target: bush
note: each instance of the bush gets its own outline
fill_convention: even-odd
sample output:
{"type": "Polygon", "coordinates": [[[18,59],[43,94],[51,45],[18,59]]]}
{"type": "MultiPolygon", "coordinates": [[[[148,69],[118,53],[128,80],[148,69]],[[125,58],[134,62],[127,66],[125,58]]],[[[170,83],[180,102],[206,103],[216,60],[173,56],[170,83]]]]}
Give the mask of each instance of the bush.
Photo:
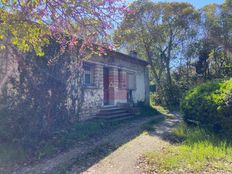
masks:
{"type": "Polygon", "coordinates": [[[177,84],[173,83],[172,86],[171,86],[167,84],[163,85],[162,89],[160,89],[150,95],[151,99],[151,103],[154,105],[161,105],[169,108],[170,109],[176,108],[179,107],[181,96],[182,98],[182,90],[177,84]]]}
{"type": "Polygon", "coordinates": [[[184,97],[181,103],[181,109],[184,115],[184,121],[188,123],[192,122],[193,123],[198,123],[207,127],[216,132],[222,132],[228,135],[231,129],[232,121],[232,79],[225,81],[218,81],[208,82],[200,85],[194,88],[188,92],[184,97]]]}

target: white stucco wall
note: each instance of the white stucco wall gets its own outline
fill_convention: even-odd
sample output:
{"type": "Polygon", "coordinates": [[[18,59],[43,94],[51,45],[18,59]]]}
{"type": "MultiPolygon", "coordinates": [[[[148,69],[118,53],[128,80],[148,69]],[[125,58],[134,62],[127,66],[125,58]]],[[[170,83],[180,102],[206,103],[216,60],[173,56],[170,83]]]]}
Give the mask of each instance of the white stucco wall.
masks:
{"type": "MultiPolygon", "coordinates": [[[[98,111],[100,107],[102,107],[104,102],[103,81],[103,67],[107,67],[115,70],[115,74],[117,77],[118,73],[118,69],[120,69],[125,72],[128,73],[132,73],[136,75],[136,88],[132,93],[133,101],[135,105],[139,102],[145,102],[146,104],[147,98],[147,91],[149,86],[147,78],[148,78],[146,73],[147,69],[145,65],[139,63],[135,63],[132,58],[132,61],[129,61],[126,59],[115,57],[94,57],[87,62],[92,63],[98,68],[95,71],[95,81],[98,85],[94,88],[86,89],[85,91],[83,107],[83,119],[86,119],[92,116],[98,111]]],[[[122,94],[123,90],[125,91],[125,89],[120,89],[122,90],[121,92],[118,88],[118,81],[116,85],[115,83],[116,95],[115,93],[116,99],[115,97],[114,102],[115,106],[116,104],[127,103],[127,100],[118,98],[118,96],[122,94]]]]}
{"type": "Polygon", "coordinates": [[[143,71],[141,70],[139,71],[137,71],[136,74],[136,89],[137,90],[133,91],[132,96],[133,94],[133,99],[134,103],[136,103],[140,101],[145,101],[145,82],[144,84],[145,79],[144,74],[144,69],[143,71]]]}
{"type": "MultiPolygon", "coordinates": [[[[145,70],[146,72],[146,66],[138,64],[132,63],[134,62],[129,62],[125,60],[121,59],[115,59],[109,60],[106,63],[104,59],[100,57],[95,59],[96,62],[93,61],[93,63],[104,63],[102,64],[110,67],[112,67],[111,66],[117,69],[122,69],[127,72],[130,73],[135,73],[136,77],[136,90],[133,90],[132,94],[133,98],[133,101],[135,104],[140,101],[145,102],[147,95],[146,97],[147,84],[148,86],[146,79],[147,78],[146,75],[145,70]]],[[[124,103],[128,101],[125,101],[115,100],[115,103],[119,102],[120,103],[124,103]]]]}

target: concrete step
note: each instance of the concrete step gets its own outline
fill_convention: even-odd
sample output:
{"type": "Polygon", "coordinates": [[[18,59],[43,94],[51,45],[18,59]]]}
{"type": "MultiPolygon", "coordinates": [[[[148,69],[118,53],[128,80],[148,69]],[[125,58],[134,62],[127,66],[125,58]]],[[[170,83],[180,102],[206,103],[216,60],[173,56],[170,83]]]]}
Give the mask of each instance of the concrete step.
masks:
{"type": "Polygon", "coordinates": [[[108,115],[117,114],[124,113],[128,113],[128,111],[126,110],[121,109],[119,110],[115,110],[101,111],[103,110],[99,111],[100,112],[96,115],[108,115]]]}
{"type": "Polygon", "coordinates": [[[118,117],[110,119],[106,119],[106,120],[111,121],[118,121],[130,119],[134,117],[135,116],[129,115],[131,116],[122,117],[118,117]]]}
{"type": "Polygon", "coordinates": [[[105,106],[101,106],[101,108],[114,108],[119,106],[113,105],[103,105],[105,106]]]}
{"type": "Polygon", "coordinates": [[[105,115],[100,115],[96,117],[98,118],[109,119],[118,118],[119,118],[131,116],[133,115],[130,113],[121,113],[119,114],[105,115]]]}
{"type": "Polygon", "coordinates": [[[103,111],[107,111],[116,110],[121,110],[125,108],[116,107],[112,107],[108,108],[109,107],[106,108],[104,107],[99,110],[103,111]]]}
{"type": "Polygon", "coordinates": [[[118,106],[114,106],[110,105],[112,106],[103,106],[100,110],[96,115],[96,118],[108,120],[123,119],[125,119],[133,117],[132,111],[131,113],[129,109],[128,111],[128,107],[118,106]]]}

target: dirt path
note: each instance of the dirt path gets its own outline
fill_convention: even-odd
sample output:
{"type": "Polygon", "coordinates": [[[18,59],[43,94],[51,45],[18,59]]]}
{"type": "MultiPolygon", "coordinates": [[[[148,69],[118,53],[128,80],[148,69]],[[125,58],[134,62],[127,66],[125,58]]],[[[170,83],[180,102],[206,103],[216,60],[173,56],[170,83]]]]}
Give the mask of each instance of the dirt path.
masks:
{"type": "MultiPolygon", "coordinates": [[[[179,119],[169,119],[160,124],[155,126],[155,131],[151,134],[147,133],[143,133],[126,143],[120,146],[120,147],[110,154],[84,171],[80,169],[80,164],[75,165],[66,173],[71,174],[76,174],[80,173],[87,174],[139,174],[143,173],[137,164],[139,158],[145,153],[150,151],[159,150],[169,143],[162,139],[166,134],[170,132],[171,128],[175,126],[179,119]]],[[[109,142],[112,144],[115,142],[109,142]]]]}
{"type": "Polygon", "coordinates": [[[116,148],[122,144],[126,143],[138,135],[143,131],[141,126],[146,123],[156,118],[160,118],[162,116],[157,116],[155,117],[148,117],[141,119],[136,119],[121,125],[115,130],[109,133],[107,136],[99,138],[98,140],[94,139],[90,139],[86,141],[76,144],[75,148],[74,148],[67,152],[60,154],[53,158],[41,161],[36,164],[32,166],[28,166],[21,168],[17,169],[13,174],[39,174],[66,173],[66,170],[71,169],[77,168],[76,164],[79,164],[78,169],[73,173],[79,173],[83,172],[95,163],[96,163],[105,156],[110,153],[116,148]]]}
{"type": "MultiPolygon", "coordinates": [[[[150,135],[146,134],[142,134],[134,139],[128,143],[122,146],[105,158],[98,163],[90,167],[90,168],[83,172],[83,174],[139,174],[143,172],[137,166],[137,161],[140,156],[146,152],[151,151],[156,149],[158,150],[164,146],[166,142],[160,140],[158,137],[151,137],[150,135]]],[[[79,173],[78,170],[78,166],[76,166],[71,170],[70,174],[79,173]]]]}
{"type": "Polygon", "coordinates": [[[67,152],[60,154],[53,158],[41,161],[36,164],[32,166],[28,166],[18,169],[13,173],[18,174],[77,174],[81,173],[88,174],[133,174],[137,174],[141,173],[140,169],[137,167],[136,163],[140,156],[146,152],[151,151],[156,149],[158,150],[167,144],[167,142],[161,139],[162,135],[170,131],[170,128],[174,126],[178,119],[166,120],[160,124],[155,126],[155,130],[156,130],[153,134],[143,133],[145,124],[155,119],[158,120],[163,116],[156,116],[133,120],[124,123],[117,128],[106,136],[100,137],[96,140],[97,139],[90,139],[86,141],[82,142],[78,144],[72,149],[67,152]]]}

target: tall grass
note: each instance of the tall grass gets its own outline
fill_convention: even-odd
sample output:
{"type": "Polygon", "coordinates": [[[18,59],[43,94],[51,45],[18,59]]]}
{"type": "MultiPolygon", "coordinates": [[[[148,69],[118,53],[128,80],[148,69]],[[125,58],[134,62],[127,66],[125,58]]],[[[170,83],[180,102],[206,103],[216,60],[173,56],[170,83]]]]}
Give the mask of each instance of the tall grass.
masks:
{"type": "Polygon", "coordinates": [[[185,124],[180,124],[173,132],[174,135],[180,138],[184,139],[183,143],[175,145],[171,145],[159,152],[155,152],[147,153],[145,157],[148,157],[149,162],[157,166],[160,172],[168,170],[175,171],[181,169],[187,171],[193,171],[197,173],[201,172],[209,167],[214,168],[214,170],[228,170],[232,172],[232,148],[231,144],[228,140],[224,140],[200,128],[188,128],[185,124]]]}

